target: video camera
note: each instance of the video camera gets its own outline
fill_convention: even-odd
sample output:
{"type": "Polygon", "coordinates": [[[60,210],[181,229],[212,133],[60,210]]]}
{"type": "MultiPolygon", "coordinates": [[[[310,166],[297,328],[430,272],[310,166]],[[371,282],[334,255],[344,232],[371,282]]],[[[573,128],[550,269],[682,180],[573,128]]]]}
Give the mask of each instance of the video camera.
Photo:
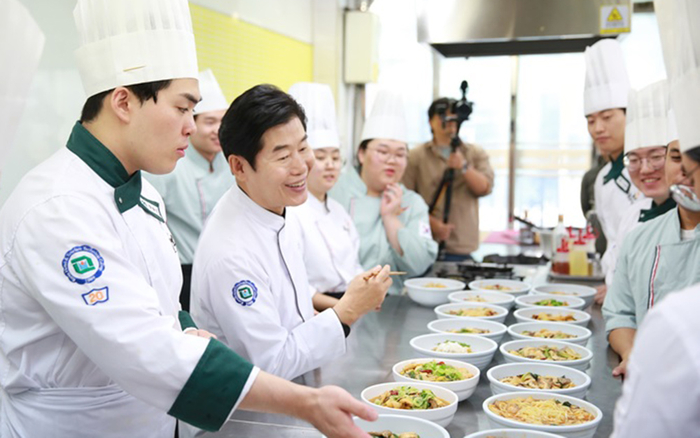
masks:
{"type": "Polygon", "coordinates": [[[462,81],[460,88],[462,96],[460,100],[449,99],[449,103],[441,103],[436,106],[436,112],[442,120],[443,126],[448,122],[457,122],[457,133],[463,121],[468,120],[473,111],[474,103],[467,100],[466,95],[468,88],[468,84],[466,80],[462,81]],[[453,115],[448,116],[448,110],[453,115]]]}

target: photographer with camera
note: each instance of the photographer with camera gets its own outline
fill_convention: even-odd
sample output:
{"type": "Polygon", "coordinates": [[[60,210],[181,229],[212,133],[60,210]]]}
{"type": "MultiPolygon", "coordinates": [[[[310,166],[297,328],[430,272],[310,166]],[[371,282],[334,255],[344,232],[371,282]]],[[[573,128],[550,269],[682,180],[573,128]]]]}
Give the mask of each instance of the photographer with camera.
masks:
{"type": "Polygon", "coordinates": [[[472,258],[469,254],[479,247],[479,225],[478,198],[490,194],[493,187],[494,173],[487,154],[480,146],[463,143],[458,136],[459,127],[463,121],[467,120],[471,111],[471,103],[466,100],[466,81],[462,85],[463,98],[459,101],[448,98],[437,99],[429,107],[428,116],[433,136],[432,140],[410,151],[407,168],[402,181],[406,187],[419,193],[430,206],[430,224],[434,239],[441,243],[440,260],[451,261],[460,261],[472,258]]]}

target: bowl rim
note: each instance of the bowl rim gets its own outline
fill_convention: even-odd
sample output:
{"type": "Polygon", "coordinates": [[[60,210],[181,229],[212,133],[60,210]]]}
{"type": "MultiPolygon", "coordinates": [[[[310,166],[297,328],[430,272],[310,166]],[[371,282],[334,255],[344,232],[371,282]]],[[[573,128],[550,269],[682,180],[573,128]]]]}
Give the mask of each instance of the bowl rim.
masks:
{"type": "MultiPolygon", "coordinates": [[[[432,333],[431,333],[415,336],[409,341],[409,345],[416,350],[421,351],[429,351],[424,348],[415,345],[416,340],[425,338],[434,337],[457,336],[466,340],[474,339],[478,342],[483,341],[491,346],[486,350],[470,353],[441,353],[446,354],[461,355],[461,357],[477,357],[490,355],[494,354],[498,348],[498,343],[489,338],[482,336],[463,334],[432,333]]],[[[438,354],[442,352],[434,352],[438,354]]]]}
{"type": "MultiPolygon", "coordinates": [[[[570,304],[566,306],[537,306],[526,301],[529,299],[538,299],[536,300],[544,299],[540,297],[553,298],[560,298],[562,295],[542,294],[538,294],[534,295],[527,294],[529,295],[524,295],[515,297],[515,304],[518,305],[518,304],[529,307],[544,307],[549,308],[564,309],[573,308],[573,306],[581,306],[585,305],[586,301],[578,296],[567,296],[567,300],[573,300],[578,302],[574,304],[570,304]]],[[[574,310],[580,310],[579,308],[574,310]]]]}
{"type": "Polygon", "coordinates": [[[493,395],[484,400],[482,404],[482,410],[486,413],[487,417],[494,419],[509,425],[513,425],[540,431],[551,432],[549,431],[571,432],[597,428],[602,420],[604,414],[598,407],[588,401],[567,395],[549,392],[517,391],[493,395]],[[588,411],[596,414],[596,418],[589,422],[583,424],[563,426],[539,425],[515,421],[497,415],[488,409],[489,404],[504,397],[514,398],[525,397],[530,396],[537,399],[542,399],[542,397],[555,398],[564,398],[570,400],[564,400],[577,404],[588,411]]]}
{"type": "MultiPolygon", "coordinates": [[[[530,306],[515,310],[513,313],[514,317],[518,317],[525,318],[534,322],[557,322],[555,321],[540,321],[532,319],[529,315],[524,315],[524,313],[534,310],[552,310],[556,312],[560,311],[569,313],[573,312],[575,316],[577,312],[584,319],[577,319],[575,323],[587,322],[591,320],[591,315],[583,310],[574,309],[570,308],[565,308],[542,306],[530,306]]],[[[574,324],[569,322],[560,322],[563,323],[567,323],[574,324]]]]}
{"type": "Polygon", "coordinates": [[[429,358],[423,357],[419,358],[408,359],[398,362],[392,366],[392,374],[396,375],[418,382],[426,382],[401,375],[399,371],[397,371],[400,365],[404,366],[410,363],[413,363],[417,361],[423,361],[423,363],[433,361],[458,362],[460,367],[468,368],[473,375],[472,377],[463,380],[448,382],[429,382],[427,383],[438,385],[451,385],[458,386],[476,381],[477,385],[481,375],[481,371],[475,365],[455,359],[445,358],[429,358]]]}
{"type": "Polygon", "coordinates": [[[477,286],[478,283],[483,282],[491,283],[506,282],[517,283],[523,286],[519,289],[508,292],[495,291],[495,292],[506,293],[519,293],[526,292],[532,289],[532,285],[533,284],[518,280],[506,279],[481,279],[479,280],[474,280],[468,283],[469,290],[477,290],[494,291],[487,289],[482,289],[477,286]]]}
{"type": "Polygon", "coordinates": [[[529,362],[515,362],[500,364],[492,367],[486,372],[487,379],[491,384],[500,385],[506,388],[518,388],[513,385],[501,382],[494,376],[492,371],[498,371],[510,368],[516,368],[524,366],[539,365],[555,369],[561,372],[572,374],[576,374],[584,379],[584,383],[573,388],[544,390],[545,389],[535,389],[523,388],[523,390],[513,389],[507,392],[552,392],[558,394],[567,394],[574,393],[581,390],[587,391],[593,381],[588,374],[580,370],[566,366],[543,362],[538,364],[534,364],[529,362]]]}
{"type": "MultiPolygon", "coordinates": [[[[581,291],[586,293],[575,295],[579,297],[583,296],[588,297],[595,295],[597,293],[596,289],[589,286],[581,285],[577,284],[561,283],[546,283],[533,286],[531,290],[539,294],[551,294],[551,293],[538,290],[541,287],[547,287],[551,286],[558,287],[572,287],[581,288],[581,291]]],[[[565,293],[564,295],[569,295],[565,293]]]]}
{"type": "Polygon", "coordinates": [[[417,381],[418,383],[409,385],[400,383],[409,383],[407,382],[385,382],[369,386],[363,389],[360,394],[360,399],[366,403],[374,407],[374,406],[385,409],[389,409],[393,411],[406,412],[446,412],[452,409],[456,409],[459,402],[459,396],[451,389],[444,387],[417,381]],[[390,387],[392,386],[413,386],[419,389],[429,389],[435,393],[435,389],[442,391],[446,391],[455,399],[446,406],[434,409],[418,410],[403,410],[376,405],[370,401],[366,396],[366,392],[375,388],[382,387],[390,387]],[[419,388],[414,385],[427,386],[427,388],[419,388]]]}
{"type": "MultiPolygon", "coordinates": [[[[415,282],[420,281],[432,280],[441,281],[448,281],[463,285],[460,287],[463,289],[449,291],[451,292],[455,292],[463,290],[467,285],[462,281],[454,279],[449,278],[433,277],[417,277],[408,279],[404,283],[405,286],[410,286],[418,290],[425,291],[441,291],[442,288],[429,288],[422,286],[418,285],[414,285],[415,282]]],[[[453,288],[448,286],[444,289],[452,289],[453,288]]],[[[446,292],[443,288],[442,291],[446,292]]],[[[457,287],[456,285],[453,287],[457,287]]]]}
{"type": "MultiPolygon", "coordinates": [[[[381,418],[395,419],[400,421],[404,421],[408,419],[434,427],[441,433],[443,437],[449,437],[449,432],[442,426],[434,422],[420,417],[403,415],[391,414],[378,414],[378,420],[381,418]]],[[[353,415],[353,421],[360,418],[353,415]]]]}
{"type": "MultiPolygon", "coordinates": [[[[482,294],[484,293],[503,296],[501,297],[505,298],[501,301],[496,301],[486,302],[486,304],[490,304],[501,303],[509,304],[513,303],[517,297],[511,294],[508,294],[496,291],[486,290],[475,290],[463,290],[451,292],[448,296],[448,299],[457,299],[452,297],[453,295],[464,294],[482,294]]],[[[457,304],[456,302],[452,304],[457,304]]]]}
{"type": "Polygon", "coordinates": [[[592,337],[592,331],[586,327],[579,325],[563,322],[542,321],[532,320],[531,321],[514,323],[507,327],[508,334],[512,336],[522,336],[526,339],[517,338],[512,340],[546,339],[545,338],[531,337],[514,331],[526,325],[534,324],[545,325],[553,324],[557,327],[551,327],[559,329],[563,327],[575,330],[582,330],[587,333],[583,336],[579,336],[576,338],[576,342],[570,341],[563,341],[573,343],[586,341],[592,337]]]}
{"type": "Polygon", "coordinates": [[[548,362],[535,359],[524,358],[519,356],[516,356],[508,352],[506,348],[511,346],[516,343],[523,346],[530,346],[526,343],[544,343],[550,345],[553,343],[556,346],[570,347],[574,349],[583,349],[586,354],[581,359],[551,362],[551,363],[573,365],[577,365],[590,362],[593,356],[592,351],[584,346],[568,342],[557,341],[544,339],[542,341],[527,339],[519,339],[506,342],[500,345],[499,350],[505,358],[516,358],[517,362],[524,363],[546,363],[548,362]]]}
{"type": "MultiPolygon", "coordinates": [[[[478,434],[489,433],[487,434],[502,433],[510,432],[521,433],[528,433],[535,432],[541,435],[542,438],[561,438],[561,435],[553,434],[542,430],[538,430],[517,428],[493,428],[489,429],[475,432],[462,438],[469,438],[474,437],[478,438],[482,436],[478,434]]],[[[485,437],[488,435],[482,435],[485,437]]]]}
{"type": "MultiPolygon", "coordinates": [[[[488,325],[493,324],[498,324],[498,331],[484,334],[471,334],[476,336],[491,337],[495,337],[501,335],[503,335],[507,332],[508,326],[498,321],[481,318],[463,317],[458,318],[448,318],[431,320],[427,325],[428,330],[433,330],[434,328],[431,324],[435,324],[439,321],[455,321],[459,322],[463,324],[466,322],[480,323],[484,323],[488,325]]],[[[445,334],[468,334],[466,333],[458,333],[438,332],[445,334]]]]}
{"type": "Polygon", "coordinates": [[[447,316],[451,318],[468,318],[464,316],[451,315],[443,312],[443,308],[463,306],[475,308],[484,307],[492,309],[500,313],[496,315],[485,317],[469,317],[472,318],[484,319],[493,318],[497,318],[508,314],[509,310],[503,307],[494,304],[486,303],[448,303],[439,305],[434,308],[434,312],[437,314],[441,314],[447,316]]]}

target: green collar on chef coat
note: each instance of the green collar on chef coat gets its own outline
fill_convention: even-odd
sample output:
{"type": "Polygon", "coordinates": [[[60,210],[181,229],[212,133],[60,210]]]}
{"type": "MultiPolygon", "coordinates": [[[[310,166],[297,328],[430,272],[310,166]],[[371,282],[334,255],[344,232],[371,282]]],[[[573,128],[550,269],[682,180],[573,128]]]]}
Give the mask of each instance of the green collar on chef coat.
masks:
{"type": "Polygon", "coordinates": [[[160,207],[158,203],[141,197],[142,183],[140,170],[130,176],[122,164],[114,154],[77,121],[67,142],[67,148],[74,153],[83,161],[102,179],[115,189],[114,198],[119,212],[123,213],[138,205],[147,213],[164,223],[160,212],[160,207]]]}
{"type": "Polygon", "coordinates": [[[670,197],[660,205],[658,205],[652,201],[652,205],[650,209],[644,209],[640,211],[639,219],[639,223],[648,221],[662,215],[671,210],[675,208],[677,203],[670,197]]]}
{"type": "Polygon", "coordinates": [[[625,167],[623,162],[624,158],[624,153],[620,153],[616,159],[611,163],[612,165],[610,171],[605,175],[603,180],[603,184],[606,184],[610,181],[615,180],[622,175],[622,173],[625,167]]]}

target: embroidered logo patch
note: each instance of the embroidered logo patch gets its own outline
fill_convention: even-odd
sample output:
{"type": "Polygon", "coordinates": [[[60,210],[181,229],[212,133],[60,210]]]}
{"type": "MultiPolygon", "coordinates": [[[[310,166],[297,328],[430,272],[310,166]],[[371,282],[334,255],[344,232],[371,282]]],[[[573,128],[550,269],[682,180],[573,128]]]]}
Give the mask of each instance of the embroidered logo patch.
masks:
{"type": "Polygon", "coordinates": [[[70,281],[79,284],[85,284],[93,282],[97,278],[101,276],[104,270],[105,266],[104,260],[97,250],[87,245],[83,245],[74,247],[65,254],[62,263],[64,273],[70,281]]]}
{"type": "Polygon", "coordinates": [[[248,280],[244,280],[235,284],[232,291],[233,296],[237,303],[243,306],[251,306],[256,300],[258,296],[257,288],[254,283],[248,280]]]}
{"type": "Polygon", "coordinates": [[[87,305],[93,306],[99,303],[103,303],[109,301],[109,291],[107,286],[102,288],[94,289],[86,293],[82,294],[83,299],[87,305]]]}
{"type": "Polygon", "coordinates": [[[424,222],[420,221],[422,222],[419,222],[419,235],[424,238],[431,239],[432,239],[432,235],[430,225],[429,223],[424,222]]]}

